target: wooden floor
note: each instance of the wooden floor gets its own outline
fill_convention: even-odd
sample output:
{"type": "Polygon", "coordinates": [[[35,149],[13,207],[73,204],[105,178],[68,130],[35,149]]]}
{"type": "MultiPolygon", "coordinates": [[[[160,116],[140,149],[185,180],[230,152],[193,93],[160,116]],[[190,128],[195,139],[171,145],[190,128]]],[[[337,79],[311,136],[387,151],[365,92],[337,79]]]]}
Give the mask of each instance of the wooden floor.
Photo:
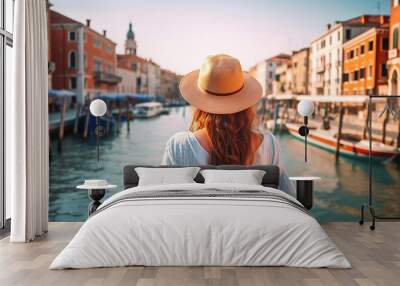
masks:
{"type": "Polygon", "coordinates": [[[400,222],[379,222],[375,233],[369,230],[368,225],[360,226],[356,223],[331,223],[322,225],[329,235],[352,263],[353,268],[348,270],[330,269],[311,269],[280,267],[134,267],[79,270],[48,270],[49,264],[68,242],[80,227],[81,223],[50,223],[49,234],[29,244],[10,244],[7,237],[0,241],[0,285],[5,286],[30,285],[74,286],[79,285],[138,285],[142,286],[165,285],[169,286],[190,285],[257,285],[347,285],[381,285],[385,286],[400,285],[400,222]]]}

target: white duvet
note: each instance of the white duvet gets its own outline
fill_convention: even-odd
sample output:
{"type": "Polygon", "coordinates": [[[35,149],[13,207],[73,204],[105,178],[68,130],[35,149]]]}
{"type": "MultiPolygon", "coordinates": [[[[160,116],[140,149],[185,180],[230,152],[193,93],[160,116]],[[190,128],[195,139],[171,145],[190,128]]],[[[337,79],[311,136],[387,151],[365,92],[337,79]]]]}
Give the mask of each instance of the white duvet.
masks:
{"type": "MultiPolygon", "coordinates": [[[[127,201],[122,201],[112,205],[89,218],[72,240],[51,264],[49,269],[107,267],[135,265],[156,266],[278,266],[351,268],[350,264],[313,217],[288,204],[254,198],[187,198],[157,198],[127,201]]],[[[137,187],[115,194],[103,203],[100,208],[121,197],[134,192],[180,190],[196,190],[200,191],[211,188],[223,191],[242,190],[259,190],[283,196],[298,204],[296,200],[278,190],[261,186],[224,184],[182,184],[176,185],[137,187]]]]}

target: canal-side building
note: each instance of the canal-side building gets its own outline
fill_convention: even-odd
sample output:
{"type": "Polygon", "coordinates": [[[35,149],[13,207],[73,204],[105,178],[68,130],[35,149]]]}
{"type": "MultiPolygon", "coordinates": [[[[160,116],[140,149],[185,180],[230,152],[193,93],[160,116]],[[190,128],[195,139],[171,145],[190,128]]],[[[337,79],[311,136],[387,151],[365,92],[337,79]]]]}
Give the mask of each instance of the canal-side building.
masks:
{"type": "Polygon", "coordinates": [[[147,87],[146,93],[150,95],[160,96],[161,94],[161,67],[150,59],[146,61],[147,69],[147,81],[145,86],[147,87]]]}
{"type": "Polygon", "coordinates": [[[343,65],[343,44],[364,32],[374,27],[378,27],[388,21],[388,16],[374,15],[363,15],[344,21],[337,21],[333,26],[328,24],[325,32],[321,35],[311,42],[310,59],[310,91],[312,95],[330,95],[335,96],[341,94],[343,65]]]}
{"type": "Polygon", "coordinates": [[[273,94],[276,95],[292,94],[293,80],[292,68],[292,64],[290,60],[288,62],[278,65],[275,70],[275,78],[273,82],[273,94]]]}
{"type": "Polygon", "coordinates": [[[389,75],[388,86],[388,93],[391,95],[400,95],[400,84],[399,80],[400,74],[400,56],[399,47],[400,43],[399,40],[400,18],[400,0],[391,0],[390,4],[391,6],[390,13],[389,44],[388,63],[387,61],[389,75]]]}
{"type": "Polygon", "coordinates": [[[372,28],[349,41],[344,44],[343,49],[343,68],[342,93],[345,95],[387,95],[388,70],[386,63],[388,58],[389,40],[389,29],[388,24],[379,28],[372,28]]]}
{"type": "Polygon", "coordinates": [[[125,54],[123,55],[117,55],[117,62],[118,68],[126,69],[132,71],[136,76],[136,89],[135,93],[146,93],[147,89],[147,64],[145,59],[138,56],[134,54],[125,54]]]}
{"type": "Polygon", "coordinates": [[[252,75],[258,80],[262,87],[264,96],[268,95],[273,93],[273,83],[275,79],[276,75],[276,68],[282,64],[289,62],[292,56],[285,54],[280,54],[260,62],[255,65],[255,66],[250,68],[252,75]]]}
{"type": "MultiPolygon", "coordinates": [[[[129,26],[125,42],[125,53],[117,56],[117,64],[119,68],[130,70],[136,74],[136,93],[139,93],[153,95],[161,95],[161,69],[159,65],[154,62],[150,59],[148,60],[138,56],[137,51],[137,44],[131,22],[129,26]]],[[[123,82],[121,85],[126,86],[123,82]]]]}
{"type": "Polygon", "coordinates": [[[54,72],[52,76],[52,86],[56,89],[67,89],[76,92],[78,101],[83,102],[87,97],[91,98],[97,94],[112,91],[116,91],[117,85],[122,79],[116,75],[116,43],[107,37],[105,29],[101,34],[91,28],[89,18],[85,25],[54,10],[50,10],[51,28],[51,36],[52,56],[55,66],[54,72]]]}
{"type": "Polygon", "coordinates": [[[293,52],[291,58],[291,81],[292,79],[291,87],[291,91],[293,94],[304,95],[308,94],[309,78],[309,48],[307,47],[293,52]]]}
{"type": "Polygon", "coordinates": [[[116,70],[117,75],[121,78],[121,82],[118,83],[117,90],[120,93],[137,93],[136,82],[137,84],[137,73],[130,69],[119,67],[117,67],[116,70]]]}
{"type": "Polygon", "coordinates": [[[180,94],[178,86],[179,86],[180,76],[177,75],[173,72],[165,69],[161,69],[161,94],[165,97],[166,101],[180,100],[180,94]]]}

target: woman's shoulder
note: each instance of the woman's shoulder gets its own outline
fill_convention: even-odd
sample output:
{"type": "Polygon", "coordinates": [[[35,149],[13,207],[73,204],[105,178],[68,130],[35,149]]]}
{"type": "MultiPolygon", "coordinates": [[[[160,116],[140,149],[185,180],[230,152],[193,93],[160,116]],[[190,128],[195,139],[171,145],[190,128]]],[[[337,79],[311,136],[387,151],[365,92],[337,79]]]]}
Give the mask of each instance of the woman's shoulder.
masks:
{"type": "Polygon", "coordinates": [[[191,135],[190,132],[186,131],[182,131],[176,133],[169,138],[168,143],[170,145],[183,145],[188,144],[191,139],[191,135]]]}
{"type": "Polygon", "coordinates": [[[270,144],[275,145],[277,140],[276,138],[270,131],[266,130],[260,130],[259,133],[262,137],[263,141],[262,142],[263,145],[267,145],[270,144]]]}

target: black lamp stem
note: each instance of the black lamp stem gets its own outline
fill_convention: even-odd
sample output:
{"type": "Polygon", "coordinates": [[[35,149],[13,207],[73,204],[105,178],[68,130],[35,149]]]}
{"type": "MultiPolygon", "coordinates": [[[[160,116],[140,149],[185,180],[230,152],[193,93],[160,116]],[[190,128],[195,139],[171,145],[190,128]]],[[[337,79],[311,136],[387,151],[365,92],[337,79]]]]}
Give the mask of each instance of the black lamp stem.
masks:
{"type": "Polygon", "coordinates": [[[307,138],[308,134],[307,129],[308,122],[308,118],[306,115],[304,118],[304,123],[306,128],[305,139],[305,162],[307,162],[307,138]]]}
{"type": "Polygon", "coordinates": [[[100,117],[96,116],[96,136],[97,152],[97,160],[99,163],[99,155],[100,157],[99,152],[99,118],[100,117]]]}

